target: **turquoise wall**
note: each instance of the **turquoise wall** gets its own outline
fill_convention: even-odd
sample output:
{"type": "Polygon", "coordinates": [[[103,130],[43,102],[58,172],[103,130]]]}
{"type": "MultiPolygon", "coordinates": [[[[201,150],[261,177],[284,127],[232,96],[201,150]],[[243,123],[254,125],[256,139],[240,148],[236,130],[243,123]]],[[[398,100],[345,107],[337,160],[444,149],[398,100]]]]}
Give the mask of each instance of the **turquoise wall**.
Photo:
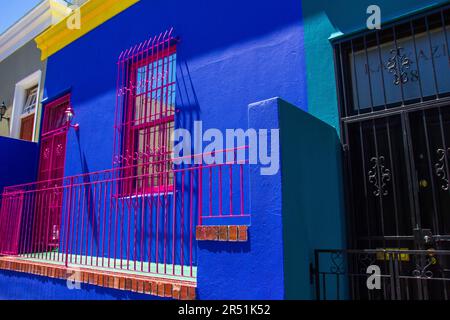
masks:
{"type": "Polygon", "coordinates": [[[278,103],[282,173],[282,213],[285,295],[285,299],[314,299],[314,288],[309,279],[309,264],[314,262],[314,249],[341,248],[346,248],[345,225],[343,205],[341,158],[341,150],[339,138],[334,128],[297,107],[280,99],[278,103]]]}
{"type": "Polygon", "coordinates": [[[335,1],[323,0],[303,0],[304,36],[304,45],[306,58],[308,109],[310,113],[334,127],[339,131],[339,120],[335,80],[335,74],[332,45],[329,39],[332,34],[340,32],[346,35],[366,28],[367,15],[366,11],[369,5],[376,4],[381,7],[382,22],[387,22],[411,13],[441,4],[448,3],[448,0],[401,0],[397,1],[389,0],[344,0],[335,1]]]}

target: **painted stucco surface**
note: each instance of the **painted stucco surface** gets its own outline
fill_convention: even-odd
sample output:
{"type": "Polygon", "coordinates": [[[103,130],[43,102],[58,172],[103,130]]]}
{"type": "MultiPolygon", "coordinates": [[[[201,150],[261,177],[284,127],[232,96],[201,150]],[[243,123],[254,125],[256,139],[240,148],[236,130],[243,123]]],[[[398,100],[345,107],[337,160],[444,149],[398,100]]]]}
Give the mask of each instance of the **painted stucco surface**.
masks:
{"type": "MultiPolygon", "coordinates": [[[[11,116],[14,97],[15,87],[18,82],[37,71],[41,70],[43,74],[43,79],[45,79],[45,73],[46,63],[41,61],[40,57],[40,53],[34,41],[30,41],[18,50],[4,60],[0,62],[0,104],[4,101],[8,108],[6,116],[11,116]]],[[[0,136],[9,136],[10,128],[7,121],[4,120],[0,122],[0,136]]]]}
{"type": "MultiPolygon", "coordinates": [[[[203,299],[302,299],[314,299],[314,289],[309,277],[309,264],[314,261],[314,249],[337,248],[345,248],[345,223],[343,215],[342,184],[340,171],[341,155],[339,139],[334,128],[303,111],[299,108],[279,98],[274,98],[249,105],[249,127],[257,129],[279,129],[281,146],[281,171],[275,176],[260,176],[260,166],[252,166],[250,170],[250,195],[252,222],[249,231],[249,241],[245,243],[201,242],[198,248],[198,298],[203,299]]],[[[345,283],[342,287],[345,291],[345,283]]]]}
{"type": "Polygon", "coordinates": [[[374,2],[370,0],[341,0],[337,1],[319,0],[302,0],[303,11],[305,52],[307,65],[306,69],[308,94],[309,112],[335,128],[339,133],[339,120],[336,89],[332,42],[328,40],[332,34],[339,32],[349,34],[366,28],[366,21],[369,16],[365,13],[369,5],[375,4],[381,7],[382,22],[386,22],[407,14],[432,6],[449,2],[445,0],[415,0],[401,1],[383,0],[374,2]]]}
{"type": "Polygon", "coordinates": [[[37,172],[38,145],[35,143],[4,137],[0,137],[0,149],[2,154],[2,173],[0,179],[0,195],[4,187],[14,185],[32,182],[35,181],[37,172]]]}
{"type": "MultiPolygon", "coordinates": [[[[243,243],[215,242],[200,242],[198,249],[198,298],[203,299],[284,299],[285,295],[284,290],[282,223],[281,172],[271,176],[260,176],[260,166],[256,165],[250,167],[250,209],[252,213],[252,221],[249,231],[249,240],[243,243]]],[[[257,130],[262,129],[278,129],[278,98],[271,99],[251,104],[248,109],[248,126],[257,130]]]]}
{"type": "Polygon", "coordinates": [[[79,137],[71,132],[68,138],[66,175],[111,168],[116,82],[116,62],[121,51],[173,26],[181,41],[178,47],[177,58],[179,62],[177,78],[178,82],[177,105],[182,115],[177,125],[188,126],[196,119],[204,120],[204,128],[247,128],[247,104],[274,96],[280,96],[306,108],[306,91],[304,77],[303,47],[300,3],[295,1],[230,1],[220,4],[209,1],[157,1],[143,0],[50,57],[46,86],[49,98],[67,88],[72,87],[73,106],[76,114],[75,121],[80,124],[79,137]]]}
{"type": "Polygon", "coordinates": [[[314,295],[313,285],[310,283],[309,264],[314,262],[314,249],[339,248],[346,248],[345,224],[341,167],[341,147],[338,135],[331,126],[283,100],[279,100],[278,105],[281,149],[282,176],[283,238],[285,285],[286,299],[313,299],[314,295]],[[297,136],[291,133],[298,132],[297,136]]]}
{"type": "MultiPolygon", "coordinates": [[[[79,124],[79,132],[69,130],[66,161],[66,176],[111,168],[112,162],[114,117],[116,98],[116,65],[120,52],[172,26],[180,40],[177,50],[177,109],[176,126],[191,129],[195,120],[203,120],[203,129],[216,128],[224,131],[228,128],[241,128],[246,130],[248,126],[248,104],[274,96],[282,96],[307,110],[303,52],[303,38],[300,3],[293,1],[231,1],[219,4],[209,1],[157,1],[143,0],[76,41],[49,58],[46,83],[47,96],[51,99],[69,88],[72,95],[72,105],[75,111],[74,122],[79,124]],[[177,10],[166,10],[172,7],[177,10]]],[[[268,253],[270,257],[265,273],[258,276],[257,269],[249,276],[247,272],[237,275],[235,285],[247,281],[254,284],[257,291],[248,291],[246,298],[283,298],[284,294],[281,236],[281,224],[265,223],[257,230],[249,230],[258,235],[255,242],[228,246],[220,244],[210,245],[214,252],[228,250],[234,264],[230,271],[246,261],[249,268],[256,268],[254,256],[248,252],[250,245],[263,260],[268,253]],[[273,239],[267,235],[267,228],[276,228],[278,235],[273,239]],[[261,285],[261,276],[271,283],[261,285]],[[273,247],[269,254],[267,247],[273,247]]],[[[255,187],[250,196],[246,193],[246,212],[251,201],[254,207],[250,210],[263,217],[259,211],[277,207],[271,200],[281,198],[281,180],[278,173],[267,186],[267,194],[255,187]]],[[[203,264],[203,268],[210,268],[208,282],[215,283],[211,273],[223,267],[211,261],[222,261],[219,254],[203,264]]],[[[237,295],[236,286],[215,290],[215,298],[233,298],[237,295]]],[[[213,293],[199,290],[199,299],[211,297],[213,293]]],[[[267,218],[281,220],[280,215],[276,216],[269,213],[267,218]]]]}
{"type": "Polygon", "coordinates": [[[0,273],[0,300],[164,300],[153,296],[105,288],[85,284],[81,284],[79,291],[74,283],[70,283],[72,289],[69,289],[66,280],[61,280],[15,272],[2,270],[0,273]]]}

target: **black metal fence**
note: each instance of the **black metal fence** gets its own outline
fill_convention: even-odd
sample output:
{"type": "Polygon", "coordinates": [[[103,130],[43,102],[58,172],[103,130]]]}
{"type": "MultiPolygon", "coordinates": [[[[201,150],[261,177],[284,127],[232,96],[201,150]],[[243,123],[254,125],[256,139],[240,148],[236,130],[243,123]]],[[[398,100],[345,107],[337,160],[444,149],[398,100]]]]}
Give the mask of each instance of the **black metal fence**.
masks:
{"type": "Polygon", "coordinates": [[[426,250],[408,250],[396,249],[388,250],[381,249],[377,250],[315,250],[314,264],[311,268],[311,275],[314,280],[316,299],[321,300],[449,300],[450,288],[450,251],[426,250]]]}

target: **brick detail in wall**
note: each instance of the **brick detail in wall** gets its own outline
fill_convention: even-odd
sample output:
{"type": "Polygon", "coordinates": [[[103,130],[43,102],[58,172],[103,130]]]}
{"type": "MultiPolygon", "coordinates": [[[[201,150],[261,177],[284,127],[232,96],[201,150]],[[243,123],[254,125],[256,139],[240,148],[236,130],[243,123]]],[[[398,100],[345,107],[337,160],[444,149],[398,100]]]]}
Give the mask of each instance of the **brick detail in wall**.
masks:
{"type": "Polygon", "coordinates": [[[0,257],[0,269],[37,275],[40,276],[65,280],[70,278],[74,282],[73,276],[75,271],[79,272],[76,279],[82,283],[119,290],[122,290],[180,300],[196,300],[196,289],[195,285],[189,285],[184,283],[172,282],[163,279],[138,277],[113,272],[107,273],[94,270],[80,269],[73,269],[62,266],[58,266],[46,264],[35,263],[23,260],[19,260],[9,257],[0,257]]]}
{"type": "Polygon", "coordinates": [[[217,241],[240,242],[246,242],[248,239],[248,226],[197,226],[196,231],[196,239],[199,241],[217,241]]]}

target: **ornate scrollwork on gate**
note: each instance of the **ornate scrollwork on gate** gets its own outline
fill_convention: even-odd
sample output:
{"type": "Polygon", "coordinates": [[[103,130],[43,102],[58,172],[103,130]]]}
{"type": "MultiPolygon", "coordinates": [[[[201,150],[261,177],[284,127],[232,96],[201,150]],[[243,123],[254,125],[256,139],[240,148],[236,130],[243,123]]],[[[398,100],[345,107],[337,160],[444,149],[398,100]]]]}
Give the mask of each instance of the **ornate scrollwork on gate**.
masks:
{"type": "Polygon", "coordinates": [[[416,268],[412,271],[412,275],[417,278],[422,278],[429,279],[433,278],[434,274],[429,268],[437,263],[437,259],[430,255],[425,258],[424,264],[423,266],[416,264],[416,268]]]}
{"type": "Polygon", "coordinates": [[[374,189],[373,194],[378,197],[379,196],[387,196],[389,193],[387,189],[387,183],[391,181],[391,171],[385,167],[385,158],[386,157],[382,156],[377,157],[372,157],[370,161],[372,165],[371,169],[368,173],[369,183],[373,185],[374,189]]]}
{"type": "Polygon", "coordinates": [[[344,265],[344,257],[342,252],[335,252],[331,254],[331,258],[330,273],[335,274],[343,274],[345,270],[344,265]]]}
{"type": "Polygon", "coordinates": [[[447,174],[447,154],[450,150],[450,148],[446,149],[448,150],[442,149],[438,149],[436,152],[438,157],[438,161],[435,165],[435,172],[437,176],[441,181],[441,189],[445,191],[449,191],[449,180],[447,174]]]}
{"type": "Polygon", "coordinates": [[[388,60],[386,66],[389,72],[390,73],[394,74],[394,79],[393,83],[398,86],[398,85],[407,83],[409,81],[408,74],[406,70],[409,69],[411,65],[411,61],[406,54],[401,51],[405,48],[399,47],[391,50],[390,52],[392,56],[388,60]]]}

